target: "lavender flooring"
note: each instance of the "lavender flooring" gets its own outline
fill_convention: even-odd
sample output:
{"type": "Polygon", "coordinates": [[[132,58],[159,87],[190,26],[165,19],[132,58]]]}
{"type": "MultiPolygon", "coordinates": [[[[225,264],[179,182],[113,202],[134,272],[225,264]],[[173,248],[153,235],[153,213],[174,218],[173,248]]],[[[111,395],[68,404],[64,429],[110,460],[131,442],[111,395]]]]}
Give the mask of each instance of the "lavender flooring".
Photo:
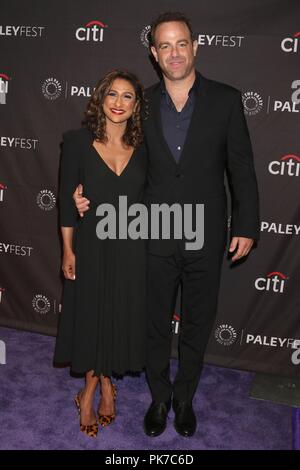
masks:
{"type": "MultiPolygon", "coordinates": [[[[150,402],[150,396],[144,373],[137,377],[127,377],[116,381],[118,387],[117,416],[115,423],[108,427],[100,430],[96,439],[88,438],[79,431],[79,422],[73,402],[74,395],[83,386],[83,379],[70,377],[68,368],[54,368],[52,362],[55,339],[51,337],[0,327],[0,339],[6,344],[6,364],[0,364],[0,410],[1,414],[0,439],[0,449],[13,450],[29,449],[40,450],[84,449],[127,450],[137,449],[170,450],[192,450],[196,449],[215,450],[286,450],[292,448],[292,411],[290,407],[252,399],[248,397],[253,374],[246,372],[205,365],[201,380],[194,402],[195,411],[198,419],[197,431],[192,438],[184,438],[177,435],[173,427],[173,411],[169,414],[167,430],[158,438],[150,438],[145,435],[142,428],[143,416],[150,402]]],[[[173,374],[176,367],[176,361],[172,360],[173,374]]]]}

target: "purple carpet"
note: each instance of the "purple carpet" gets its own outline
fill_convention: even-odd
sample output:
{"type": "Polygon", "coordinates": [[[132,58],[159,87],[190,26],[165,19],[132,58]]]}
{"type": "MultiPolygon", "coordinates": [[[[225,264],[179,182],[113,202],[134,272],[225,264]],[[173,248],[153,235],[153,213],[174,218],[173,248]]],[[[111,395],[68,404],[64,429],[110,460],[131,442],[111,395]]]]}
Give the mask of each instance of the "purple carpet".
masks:
{"type": "Polygon", "coordinates": [[[293,410],[293,449],[296,450],[300,450],[300,408],[297,408],[293,410]]]}
{"type": "MultiPolygon", "coordinates": [[[[99,432],[97,439],[91,439],[80,433],[77,415],[73,402],[73,397],[83,384],[83,379],[71,377],[67,368],[62,369],[54,368],[52,364],[55,339],[47,336],[4,328],[0,328],[0,339],[6,343],[6,364],[0,364],[0,409],[1,415],[0,438],[0,449],[98,449],[121,450],[127,449],[186,450],[202,449],[213,450],[223,449],[230,450],[244,449],[279,450],[292,449],[293,444],[292,431],[292,411],[290,407],[248,398],[253,373],[210,366],[205,367],[194,403],[198,421],[197,433],[191,438],[183,438],[177,435],[173,427],[173,411],[169,413],[168,426],[164,434],[156,438],[150,438],[145,435],[142,428],[143,417],[150,401],[150,397],[144,374],[138,377],[129,377],[116,381],[118,387],[117,416],[115,423],[99,432]]],[[[173,374],[177,363],[174,359],[172,366],[173,374]]]]}

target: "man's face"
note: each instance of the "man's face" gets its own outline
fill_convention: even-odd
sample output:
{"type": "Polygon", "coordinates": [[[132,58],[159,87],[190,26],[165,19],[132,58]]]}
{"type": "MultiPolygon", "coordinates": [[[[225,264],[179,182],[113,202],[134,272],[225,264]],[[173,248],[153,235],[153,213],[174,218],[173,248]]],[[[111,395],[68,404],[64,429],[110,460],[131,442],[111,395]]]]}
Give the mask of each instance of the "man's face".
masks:
{"type": "Polygon", "coordinates": [[[189,30],[185,23],[175,21],[160,24],[157,28],[155,34],[155,45],[150,48],[163,73],[168,79],[173,81],[177,80],[181,80],[187,77],[193,69],[198,45],[196,41],[192,42],[189,30]]]}

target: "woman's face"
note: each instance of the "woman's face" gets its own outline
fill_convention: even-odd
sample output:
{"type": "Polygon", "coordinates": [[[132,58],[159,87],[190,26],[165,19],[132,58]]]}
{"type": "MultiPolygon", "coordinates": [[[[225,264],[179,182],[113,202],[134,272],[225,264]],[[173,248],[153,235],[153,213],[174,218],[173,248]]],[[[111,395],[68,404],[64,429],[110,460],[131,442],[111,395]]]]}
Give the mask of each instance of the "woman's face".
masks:
{"type": "Polygon", "coordinates": [[[129,119],[133,114],[136,103],[136,95],[133,87],[130,82],[124,79],[118,78],[113,81],[113,82],[103,102],[103,110],[106,117],[108,119],[114,123],[119,124],[123,123],[129,119]]]}

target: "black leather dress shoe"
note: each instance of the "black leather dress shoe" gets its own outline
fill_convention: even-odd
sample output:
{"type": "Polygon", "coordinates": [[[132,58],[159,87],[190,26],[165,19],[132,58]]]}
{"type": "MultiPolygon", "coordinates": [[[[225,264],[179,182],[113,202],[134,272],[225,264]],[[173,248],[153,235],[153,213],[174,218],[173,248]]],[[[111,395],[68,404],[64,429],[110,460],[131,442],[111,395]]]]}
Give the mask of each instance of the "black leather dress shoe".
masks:
{"type": "Polygon", "coordinates": [[[173,402],[173,407],[175,414],[174,426],[177,433],[185,437],[190,437],[194,434],[196,429],[197,423],[196,417],[191,402],[178,401],[174,399],[173,402]]]}
{"type": "Polygon", "coordinates": [[[144,427],[145,433],[149,436],[154,437],[158,436],[163,433],[166,428],[166,423],[169,410],[171,405],[171,401],[166,402],[168,403],[162,402],[152,402],[145,416],[144,421],[144,427]]]}

